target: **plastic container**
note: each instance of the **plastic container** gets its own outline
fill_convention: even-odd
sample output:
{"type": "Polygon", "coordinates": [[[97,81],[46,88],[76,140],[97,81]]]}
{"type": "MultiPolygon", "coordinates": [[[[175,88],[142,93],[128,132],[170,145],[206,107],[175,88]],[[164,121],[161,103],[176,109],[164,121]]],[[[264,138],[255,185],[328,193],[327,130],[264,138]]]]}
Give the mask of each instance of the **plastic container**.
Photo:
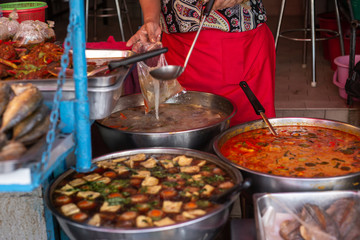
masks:
{"type": "MultiPolygon", "coordinates": [[[[345,89],[345,85],[348,77],[349,69],[349,55],[344,55],[346,56],[339,56],[334,59],[334,63],[336,64],[337,68],[333,76],[333,83],[337,86],[339,87],[339,94],[341,98],[347,99],[347,94],[345,89]]],[[[355,64],[360,61],[360,55],[356,55],[355,58],[355,64]]],[[[360,99],[355,99],[353,100],[360,101],[360,99]]]]}
{"type": "Polygon", "coordinates": [[[2,9],[3,15],[4,17],[8,17],[11,12],[16,8],[18,13],[19,19],[17,19],[19,23],[26,20],[38,20],[44,22],[45,22],[45,9],[48,7],[46,2],[34,1],[30,1],[28,2],[16,2],[4,3],[0,4],[0,8],[2,9]]]}

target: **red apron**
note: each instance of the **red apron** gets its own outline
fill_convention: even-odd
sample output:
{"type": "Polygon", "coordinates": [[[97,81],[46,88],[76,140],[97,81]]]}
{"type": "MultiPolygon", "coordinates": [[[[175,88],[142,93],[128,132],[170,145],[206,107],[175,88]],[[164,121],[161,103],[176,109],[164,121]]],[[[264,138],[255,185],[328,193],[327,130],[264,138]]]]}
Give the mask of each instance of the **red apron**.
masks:
{"type": "MultiPolygon", "coordinates": [[[[275,117],[274,98],[275,56],[274,37],[266,24],[248,32],[231,33],[215,30],[202,30],[200,33],[187,66],[184,72],[178,79],[181,85],[187,90],[207,92],[217,94],[225,97],[231,100],[236,105],[237,111],[236,115],[230,121],[231,126],[261,118],[261,116],[256,114],[249,101],[239,85],[240,81],[246,81],[265,109],[266,117],[275,117]]],[[[163,45],[169,49],[165,56],[169,65],[179,65],[183,66],[186,56],[197,32],[189,33],[163,34],[162,41],[163,45]]]]}

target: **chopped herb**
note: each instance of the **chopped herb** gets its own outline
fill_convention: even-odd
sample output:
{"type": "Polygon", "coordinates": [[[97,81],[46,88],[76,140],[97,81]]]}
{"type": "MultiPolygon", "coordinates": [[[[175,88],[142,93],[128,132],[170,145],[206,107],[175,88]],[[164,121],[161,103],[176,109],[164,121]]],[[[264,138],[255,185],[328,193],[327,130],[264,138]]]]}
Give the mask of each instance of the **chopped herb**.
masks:
{"type": "Polygon", "coordinates": [[[203,179],[206,183],[210,184],[215,183],[220,181],[224,181],[224,177],[220,175],[217,175],[217,174],[213,176],[209,176],[203,177],[203,179]]]}
{"type": "Polygon", "coordinates": [[[176,182],[164,181],[162,184],[168,187],[174,187],[178,185],[178,183],[176,182]]]}
{"type": "Polygon", "coordinates": [[[302,143],[298,145],[301,147],[306,148],[310,147],[310,145],[305,143],[302,143]]]}
{"type": "Polygon", "coordinates": [[[106,200],[108,201],[110,206],[119,205],[126,205],[131,203],[131,199],[130,198],[114,197],[115,198],[110,198],[106,200]]]}
{"type": "Polygon", "coordinates": [[[350,171],[351,169],[351,168],[346,166],[342,166],[340,169],[344,171],[350,171]]]}
{"type": "Polygon", "coordinates": [[[210,206],[210,202],[206,200],[200,200],[196,201],[196,204],[201,208],[206,208],[210,206]]]}
{"type": "Polygon", "coordinates": [[[346,162],[344,160],[337,158],[332,158],[332,160],[342,162],[346,162]]]}
{"type": "Polygon", "coordinates": [[[339,168],[340,164],[341,163],[335,163],[337,164],[333,167],[335,168],[339,168]]]}
{"type": "Polygon", "coordinates": [[[349,155],[354,154],[354,148],[352,147],[350,148],[344,149],[340,149],[339,151],[346,155],[349,155]]]}
{"type": "Polygon", "coordinates": [[[296,171],[303,171],[307,170],[303,167],[298,167],[293,169],[296,171]]]}
{"type": "Polygon", "coordinates": [[[200,170],[205,171],[210,171],[211,170],[209,166],[204,166],[200,168],[202,169],[200,170]]]}
{"type": "Polygon", "coordinates": [[[317,165],[314,163],[305,163],[305,165],[309,167],[313,167],[317,165]]]}

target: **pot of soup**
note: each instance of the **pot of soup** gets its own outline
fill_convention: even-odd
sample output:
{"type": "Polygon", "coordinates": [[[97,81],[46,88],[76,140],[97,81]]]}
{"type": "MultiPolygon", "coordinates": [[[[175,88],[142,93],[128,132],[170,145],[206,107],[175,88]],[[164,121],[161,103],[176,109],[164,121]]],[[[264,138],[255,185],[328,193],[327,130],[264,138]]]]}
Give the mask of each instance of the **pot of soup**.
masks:
{"type": "Polygon", "coordinates": [[[104,141],[111,151],[115,151],[143,147],[179,147],[195,149],[207,151],[212,149],[211,140],[220,133],[229,128],[229,122],[236,112],[235,105],[228,99],[221,96],[209,93],[192,91],[185,91],[167,100],[164,104],[160,104],[158,113],[153,110],[145,114],[144,100],[142,94],[136,94],[125,96],[120,98],[113,112],[109,117],[96,121],[100,133],[104,141]]]}
{"type": "Polygon", "coordinates": [[[249,191],[253,193],[270,192],[286,192],[332,190],[347,190],[360,188],[360,128],[341,122],[323,119],[307,118],[274,118],[270,120],[279,136],[272,135],[263,121],[259,120],[235,126],[225,131],[215,138],[213,146],[215,152],[223,161],[240,170],[244,177],[252,178],[252,184],[249,191]]]}
{"type": "Polygon", "coordinates": [[[158,240],[181,239],[193,240],[204,239],[213,239],[219,232],[227,221],[230,209],[238,194],[231,194],[226,201],[219,203],[212,201],[212,197],[225,194],[238,185],[245,184],[239,171],[223,162],[215,155],[195,150],[176,148],[146,148],[113,153],[94,159],[93,164],[98,167],[90,173],[79,173],[72,169],[67,171],[57,178],[46,190],[46,204],[57,219],[60,225],[70,239],[102,239],[141,240],[154,239],[158,240]]]}

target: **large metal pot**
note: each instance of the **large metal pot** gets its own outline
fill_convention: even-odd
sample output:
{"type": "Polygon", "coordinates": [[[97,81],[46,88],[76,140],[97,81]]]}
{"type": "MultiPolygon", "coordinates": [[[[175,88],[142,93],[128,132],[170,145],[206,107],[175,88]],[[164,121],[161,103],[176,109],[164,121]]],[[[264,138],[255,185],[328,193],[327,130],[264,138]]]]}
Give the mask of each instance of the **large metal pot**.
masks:
{"type": "MultiPolygon", "coordinates": [[[[103,125],[97,121],[96,124],[98,127],[104,141],[111,151],[116,151],[128,149],[147,147],[179,147],[195,149],[207,151],[212,149],[211,139],[220,133],[229,128],[229,124],[230,120],[234,115],[236,111],[235,106],[230,100],[221,96],[209,93],[192,91],[187,91],[176,96],[166,101],[166,103],[189,104],[198,104],[202,106],[218,109],[224,111],[228,116],[220,122],[204,127],[181,131],[157,133],[141,132],[134,132],[115,129],[103,125]]],[[[134,94],[120,98],[113,112],[119,111],[131,107],[144,105],[143,95],[139,94],[134,94]]]]}
{"type": "MultiPolygon", "coordinates": [[[[250,178],[252,181],[251,187],[247,191],[251,193],[274,192],[287,192],[308,191],[331,190],[344,190],[359,189],[360,185],[360,173],[356,173],[342,176],[318,178],[300,178],[279,176],[253,171],[237,164],[224,157],[220,151],[221,147],[228,139],[241,133],[255,129],[265,128],[267,127],[263,120],[258,120],[235,126],[227,130],[215,138],[213,145],[215,153],[225,162],[239,169],[245,178],[250,178]]],[[[323,119],[307,118],[274,118],[269,120],[273,126],[316,126],[339,130],[359,136],[360,136],[360,128],[341,122],[323,119]]]]}
{"type": "MultiPolygon", "coordinates": [[[[152,239],[161,240],[178,239],[195,240],[202,239],[202,240],[214,238],[222,228],[227,221],[229,214],[230,208],[237,197],[237,194],[232,196],[222,205],[215,211],[196,219],[182,223],[161,227],[156,227],[140,229],[121,229],[100,227],[96,227],[84,224],[78,223],[69,219],[58,213],[54,206],[52,196],[55,189],[61,181],[75,171],[72,169],[67,171],[59,177],[50,185],[46,191],[45,202],[47,206],[56,217],[60,225],[70,239],[76,240],[81,239],[85,239],[89,240],[96,239],[138,240],[147,240],[152,239]]],[[[140,153],[151,154],[183,154],[190,156],[204,159],[217,165],[227,172],[233,179],[236,185],[243,183],[243,178],[238,170],[224,163],[215,155],[195,150],[179,148],[148,148],[146,149],[141,149],[124,151],[110,154],[94,159],[93,162],[123,157],[140,153]]]]}

